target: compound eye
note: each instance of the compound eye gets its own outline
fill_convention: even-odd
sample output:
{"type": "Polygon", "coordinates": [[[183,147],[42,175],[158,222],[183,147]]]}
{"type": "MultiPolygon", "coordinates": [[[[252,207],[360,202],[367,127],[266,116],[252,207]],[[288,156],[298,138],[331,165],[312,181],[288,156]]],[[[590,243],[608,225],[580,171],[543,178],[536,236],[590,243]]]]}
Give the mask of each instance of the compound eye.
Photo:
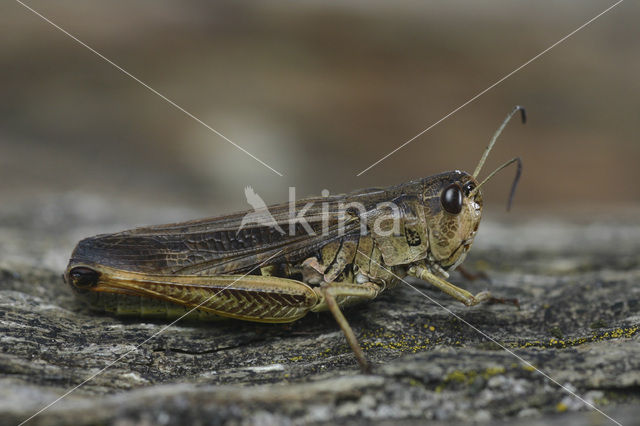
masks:
{"type": "Polygon", "coordinates": [[[88,289],[97,285],[100,275],[97,271],[86,267],[77,267],[72,269],[69,273],[69,280],[72,285],[79,289],[88,289]]]}
{"type": "Polygon", "coordinates": [[[463,195],[460,186],[455,183],[446,187],[443,191],[441,195],[441,203],[444,210],[451,214],[457,214],[461,212],[462,208],[463,195]]]}
{"type": "Polygon", "coordinates": [[[468,182],[468,183],[464,185],[463,189],[465,196],[469,196],[469,195],[476,187],[475,183],[471,181],[468,182]]]}

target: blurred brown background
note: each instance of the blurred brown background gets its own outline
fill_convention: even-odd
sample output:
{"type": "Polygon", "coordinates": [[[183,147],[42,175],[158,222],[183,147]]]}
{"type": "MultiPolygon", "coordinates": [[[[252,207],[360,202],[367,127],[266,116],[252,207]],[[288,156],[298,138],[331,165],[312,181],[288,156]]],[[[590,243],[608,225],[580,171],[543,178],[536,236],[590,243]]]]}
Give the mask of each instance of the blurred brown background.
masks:
{"type": "MultiPolygon", "coordinates": [[[[638,140],[640,101],[639,4],[625,2],[362,176],[354,175],[612,4],[608,1],[561,2],[557,1],[412,2],[404,1],[294,2],[117,1],[105,2],[28,0],[28,4],[285,175],[279,177],[15,2],[5,0],[0,7],[0,189],[5,204],[26,197],[93,194],[103,198],[197,207],[214,215],[247,208],[243,187],[251,184],[269,203],[286,201],[288,186],[296,186],[299,196],[318,194],[324,187],[335,193],[371,186],[385,186],[459,167],[472,172],[491,134],[516,103],[527,106],[529,121],[525,127],[513,121],[492,153],[484,174],[508,158],[521,155],[525,169],[513,211],[563,212],[566,207],[598,210],[635,204],[640,200],[640,147],[638,140]]],[[[513,172],[507,170],[485,189],[487,205],[503,209],[513,172]]]]}

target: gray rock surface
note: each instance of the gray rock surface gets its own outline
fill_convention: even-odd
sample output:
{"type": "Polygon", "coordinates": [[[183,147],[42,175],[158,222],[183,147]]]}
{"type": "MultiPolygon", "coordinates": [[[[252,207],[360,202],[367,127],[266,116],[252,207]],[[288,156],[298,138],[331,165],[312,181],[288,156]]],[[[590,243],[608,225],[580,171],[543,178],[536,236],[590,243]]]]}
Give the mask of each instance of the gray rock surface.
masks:
{"type": "Polygon", "coordinates": [[[480,234],[465,266],[486,272],[492,281],[467,281],[455,272],[451,279],[474,293],[489,288],[495,295],[519,299],[520,309],[507,305],[486,305],[467,308],[435,290],[416,282],[423,295],[406,285],[366,305],[349,309],[346,314],[375,368],[372,375],[360,375],[355,360],[333,318],[326,314],[312,314],[289,326],[233,322],[205,323],[182,322],[165,329],[168,323],[120,319],[91,312],[77,302],[60,275],[76,240],[95,233],[116,231],[140,222],[151,223],[196,217],[203,212],[122,205],[73,194],[49,199],[23,200],[0,208],[0,423],[16,425],[77,386],[73,392],[30,420],[30,424],[175,424],[185,422],[201,424],[286,424],[376,421],[393,425],[431,420],[446,423],[505,421],[520,424],[607,424],[611,421],[585,404],[586,400],[623,425],[635,422],[640,414],[640,221],[636,214],[575,221],[548,219],[483,222],[480,234]],[[542,375],[523,360],[544,371],[542,375]]]}

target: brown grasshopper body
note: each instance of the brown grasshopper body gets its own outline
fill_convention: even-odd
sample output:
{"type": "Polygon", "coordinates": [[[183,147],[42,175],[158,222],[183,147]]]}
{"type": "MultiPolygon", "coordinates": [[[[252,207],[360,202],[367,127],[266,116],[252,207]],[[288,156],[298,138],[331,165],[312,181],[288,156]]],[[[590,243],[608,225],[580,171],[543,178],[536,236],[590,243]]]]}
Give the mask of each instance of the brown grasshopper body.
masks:
{"type": "Polygon", "coordinates": [[[304,224],[291,214],[291,205],[283,204],[268,207],[270,222],[245,224],[246,212],[216,218],[141,228],[83,239],[75,248],[65,273],[65,280],[95,308],[119,314],[158,317],[180,316],[193,309],[199,317],[225,317],[251,321],[279,323],[295,321],[311,311],[330,310],[343,330],[363,369],[368,365],[355,336],[341,312],[341,307],[373,299],[386,289],[395,287],[405,276],[413,276],[426,280],[467,305],[473,305],[490,297],[486,292],[475,296],[447,282],[448,273],[462,262],[470,248],[479,226],[482,210],[481,185],[499,170],[520,159],[508,161],[480,184],[476,178],[496,138],[516,108],[494,136],[474,174],[458,171],[448,172],[383,189],[367,189],[348,194],[305,199],[297,202],[294,211],[304,211],[304,224]]]}

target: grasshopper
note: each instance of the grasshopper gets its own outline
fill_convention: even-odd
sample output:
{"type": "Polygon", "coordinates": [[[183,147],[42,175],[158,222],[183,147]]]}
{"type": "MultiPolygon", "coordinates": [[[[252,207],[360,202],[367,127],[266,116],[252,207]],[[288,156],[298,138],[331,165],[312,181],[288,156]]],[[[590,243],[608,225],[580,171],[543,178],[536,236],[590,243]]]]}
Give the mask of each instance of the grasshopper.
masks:
{"type": "Polygon", "coordinates": [[[103,234],[81,240],[73,252],[64,276],[65,281],[95,309],[122,315],[149,317],[179,317],[190,311],[200,319],[224,317],[256,322],[277,323],[294,322],[309,313],[329,310],[337,321],[363,370],[369,370],[369,365],[355,335],[341,311],[342,307],[374,299],[385,290],[396,287],[403,277],[411,276],[424,280],[468,306],[493,299],[487,291],[475,295],[448,282],[448,273],[462,263],[472,244],[480,223],[483,203],[480,188],[499,171],[513,163],[517,163],[517,173],[512,185],[508,205],[509,209],[521,171],[521,160],[517,157],[505,162],[480,183],[477,178],[499,135],[516,112],[521,110],[522,122],[526,119],[524,109],[518,106],[507,117],[491,139],[473,174],[456,170],[381,189],[365,189],[348,194],[309,198],[296,202],[296,210],[305,209],[306,225],[296,221],[288,204],[269,206],[270,223],[246,224],[244,212],[225,216],[164,225],[143,227],[111,234],[103,234]]]}

